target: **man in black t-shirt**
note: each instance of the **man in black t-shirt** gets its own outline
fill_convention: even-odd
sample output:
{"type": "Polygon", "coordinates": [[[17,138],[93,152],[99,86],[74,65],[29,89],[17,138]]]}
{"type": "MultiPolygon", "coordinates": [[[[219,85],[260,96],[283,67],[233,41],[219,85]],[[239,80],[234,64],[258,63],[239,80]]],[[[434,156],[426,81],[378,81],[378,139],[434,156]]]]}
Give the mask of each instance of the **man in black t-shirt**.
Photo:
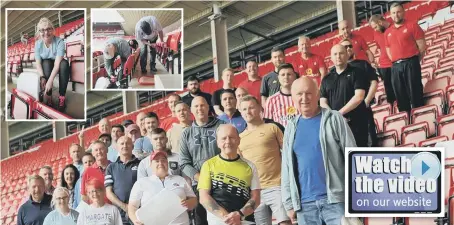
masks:
{"type": "Polygon", "coordinates": [[[283,50],[279,48],[275,47],[271,50],[271,61],[274,65],[275,69],[263,77],[260,92],[262,100],[261,102],[263,107],[266,106],[266,102],[267,98],[271,96],[280,91],[280,85],[278,79],[277,69],[280,65],[285,63],[285,56],[283,50]]]}
{"type": "Polygon", "coordinates": [[[370,106],[374,103],[375,93],[377,89],[378,81],[378,77],[375,69],[371,66],[369,62],[365,60],[356,59],[351,41],[347,39],[340,41],[340,44],[346,48],[349,58],[349,64],[354,67],[362,69],[365,73],[364,75],[368,80],[370,82],[370,86],[366,89],[364,102],[366,106],[368,117],[369,133],[371,140],[371,147],[378,147],[378,141],[376,133],[376,128],[372,110],[370,106]]]}
{"type": "Polygon", "coordinates": [[[211,102],[215,112],[217,116],[224,114],[224,110],[221,104],[221,96],[225,89],[226,90],[231,90],[236,91],[236,88],[233,87],[233,83],[234,73],[233,69],[229,68],[227,68],[223,70],[222,75],[223,86],[222,88],[215,91],[212,96],[211,102]]]}
{"type": "Polygon", "coordinates": [[[192,101],[195,97],[200,96],[204,98],[206,98],[205,99],[209,105],[209,111],[210,113],[214,113],[214,109],[210,103],[212,98],[211,94],[203,92],[200,89],[200,80],[195,76],[190,76],[187,80],[187,86],[188,94],[182,97],[182,101],[188,105],[190,107],[191,107],[192,101]]]}
{"type": "Polygon", "coordinates": [[[322,81],[320,89],[321,95],[320,103],[321,107],[328,108],[339,111],[347,120],[354,135],[358,147],[367,147],[368,138],[367,111],[365,103],[364,104],[365,93],[369,86],[368,79],[364,76],[365,72],[358,68],[352,66],[347,63],[348,59],[348,53],[344,46],[338,44],[332,47],[331,52],[331,59],[334,63],[334,67],[329,72],[322,81]]]}

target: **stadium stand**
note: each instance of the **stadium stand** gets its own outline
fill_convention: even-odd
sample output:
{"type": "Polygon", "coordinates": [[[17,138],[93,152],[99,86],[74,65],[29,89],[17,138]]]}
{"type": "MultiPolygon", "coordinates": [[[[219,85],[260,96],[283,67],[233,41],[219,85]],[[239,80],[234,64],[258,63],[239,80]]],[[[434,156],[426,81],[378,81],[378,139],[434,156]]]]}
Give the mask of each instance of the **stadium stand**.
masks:
{"type": "MultiPolygon", "coordinates": [[[[84,105],[85,85],[85,65],[84,44],[85,32],[84,17],[65,24],[60,27],[56,27],[54,33],[55,36],[64,38],[66,54],[64,58],[69,61],[70,69],[70,82],[72,86],[66,95],[67,105],[65,112],[60,112],[53,108],[45,106],[39,102],[39,76],[35,67],[34,47],[35,41],[35,37],[28,39],[28,45],[24,46],[23,43],[16,43],[8,47],[7,51],[8,59],[7,71],[9,80],[8,85],[8,91],[7,95],[11,95],[11,102],[7,114],[9,118],[14,119],[84,119],[84,107],[74,107],[77,105],[84,105]],[[35,113],[24,113],[22,110],[24,107],[35,113]]],[[[54,79],[54,88],[58,86],[58,79],[54,79]]],[[[58,99],[58,91],[54,91],[54,99],[58,99]]]]}
{"type": "MultiPolygon", "coordinates": [[[[410,115],[404,112],[398,112],[397,107],[386,102],[383,89],[378,91],[376,96],[377,104],[372,107],[381,146],[386,147],[398,146],[403,147],[430,146],[443,141],[454,140],[454,94],[453,79],[454,70],[453,63],[454,41],[452,37],[454,30],[454,6],[446,1],[432,1],[424,2],[414,1],[405,4],[406,15],[409,20],[419,21],[420,26],[424,28],[428,47],[427,53],[422,61],[422,81],[424,86],[426,105],[413,110],[410,115]]],[[[2,223],[7,224],[14,224],[20,199],[25,196],[25,179],[27,175],[36,173],[40,166],[46,164],[51,165],[55,172],[60,172],[63,166],[69,162],[68,152],[66,151],[71,143],[77,143],[77,132],[56,142],[50,140],[42,142],[26,151],[10,158],[1,161],[2,170],[1,195],[7,201],[2,201],[2,223]]],[[[170,116],[169,110],[166,106],[166,98],[164,97],[132,113],[125,114],[118,112],[107,117],[113,124],[118,124],[125,120],[130,119],[134,121],[138,113],[152,111],[157,113],[161,120],[170,116]]],[[[322,55],[328,67],[332,66],[328,56],[329,50],[338,31],[335,30],[316,38],[312,47],[314,51],[322,55]]],[[[445,204],[450,203],[449,197],[453,195],[454,186],[453,175],[454,164],[452,160],[447,158],[445,172],[446,181],[445,204]]],[[[381,54],[373,40],[371,28],[367,24],[357,28],[353,31],[362,35],[371,47],[376,58],[381,54]]],[[[364,218],[365,225],[397,224],[398,218],[364,218]]],[[[220,82],[216,82],[211,78],[204,80],[201,84],[202,91],[210,93],[221,87],[220,82]]],[[[86,138],[85,148],[100,134],[93,122],[85,132],[86,138]]],[[[433,224],[436,218],[422,219],[412,219],[406,218],[402,224],[408,225],[433,224]]],[[[27,107],[26,103],[33,101],[32,97],[21,97],[25,102],[20,101],[16,107],[22,107],[21,113],[30,115],[35,113],[27,107]]],[[[290,62],[295,62],[297,46],[291,46],[285,50],[286,60],[290,62]]],[[[259,75],[262,76],[273,70],[273,65],[268,62],[259,64],[259,75]]],[[[453,215],[451,206],[446,218],[441,218],[444,224],[453,225],[453,215]]],[[[246,74],[243,70],[235,74],[234,81],[235,86],[245,78],[246,74]]],[[[98,63],[98,67],[93,69],[99,73],[93,77],[103,76],[103,69],[98,63]]],[[[8,55],[11,59],[11,69],[14,63],[15,55],[8,55]]],[[[93,58],[97,60],[101,58],[99,53],[94,53],[93,58]]],[[[389,13],[385,12],[385,17],[389,19],[389,13]]],[[[29,60],[33,57],[30,52],[29,60]]],[[[183,95],[183,91],[176,94],[183,95]]]]}

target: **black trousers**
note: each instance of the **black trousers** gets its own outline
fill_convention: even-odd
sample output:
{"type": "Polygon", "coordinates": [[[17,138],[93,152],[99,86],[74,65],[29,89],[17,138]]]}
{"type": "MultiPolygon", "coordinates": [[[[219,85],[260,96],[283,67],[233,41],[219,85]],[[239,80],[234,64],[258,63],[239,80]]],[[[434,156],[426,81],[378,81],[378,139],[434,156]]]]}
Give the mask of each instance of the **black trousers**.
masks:
{"type": "Polygon", "coordinates": [[[205,208],[200,204],[200,200],[199,193],[197,189],[197,186],[192,186],[193,190],[197,197],[197,199],[199,203],[193,211],[194,220],[195,224],[193,225],[208,225],[207,216],[207,212],[205,208]]]}
{"type": "MultiPolygon", "coordinates": [[[[140,62],[141,70],[144,71],[146,70],[147,62],[148,50],[147,52],[148,47],[150,48],[150,69],[155,68],[156,62],[156,49],[149,46],[142,43],[140,51],[140,62]]],[[[158,37],[157,37],[154,39],[149,41],[149,43],[156,43],[158,39],[158,37]]]]}
{"type": "Polygon", "coordinates": [[[373,115],[372,109],[369,107],[368,106],[367,111],[368,127],[368,131],[371,143],[370,147],[378,147],[378,137],[377,137],[375,121],[373,115]]]}
{"type": "Polygon", "coordinates": [[[402,112],[404,111],[409,113],[412,108],[416,108],[424,105],[423,96],[423,87],[421,79],[421,67],[418,56],[415,56],[399,63],[395,62],[392,67],[391,72],[392,79],[392,84],[395,95],[397,102],[399,111],[402,112]]]}
{"type": "Polygon", "coordinates": [[[387,68],[378,68],[378,71],[383,80],[385,89],[385,91],[387,98],[387,102],[391,104],[396,100],[395,96],[394,91],[391,80],[391,67],[387,68]]]}
{"type": "Polygon", "coordinates": [[[353,134],[354,135],[357,146],[358,147],[367,147],[368,141],[369,132],[368,131],[368,119],[367,115],[363,116],[358,116],[352,117],[348,123],[353,134]]]}
{"type": "MultiPolygon", "coordinates": [[[[59,92],[60,96],[65,96],[70,76],[70,69],[68,61],[64,59],[62,59],[59,66],[58,79],[59,77],[59,92]]],[[[54,67],[54,63],[56,61],[52,59],[43,59],[41,63],[45,79],[48,80],[54,67]]],[[[51,95],[52,92],[46,94],[51,95]]]]}

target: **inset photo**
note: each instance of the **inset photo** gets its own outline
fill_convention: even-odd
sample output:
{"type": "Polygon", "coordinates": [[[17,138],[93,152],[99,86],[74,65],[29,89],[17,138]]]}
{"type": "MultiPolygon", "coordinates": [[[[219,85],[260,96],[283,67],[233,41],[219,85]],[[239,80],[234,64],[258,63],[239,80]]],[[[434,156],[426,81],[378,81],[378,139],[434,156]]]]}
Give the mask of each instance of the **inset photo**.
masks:
{"type": "Polygon", "coordinates": [[[92,57],[92,90],[166,90],[179,91],[183,89],[183,47],[182,43],[183,37],[183,9],[91,9],[92,33],[91,43],[92,57]]]}
{"type": "Polygon", "coordinates": [[[86,38],[85,23],[86,13],[85,9],[28,9],[6,8],[6,39],[5,44],[6,54],[6,93],[7,111],[6,121],[25,120],[29,121],[44,120],[77,120],[84,121],[86,117],[86,69],[85,54],[86,38]]]}

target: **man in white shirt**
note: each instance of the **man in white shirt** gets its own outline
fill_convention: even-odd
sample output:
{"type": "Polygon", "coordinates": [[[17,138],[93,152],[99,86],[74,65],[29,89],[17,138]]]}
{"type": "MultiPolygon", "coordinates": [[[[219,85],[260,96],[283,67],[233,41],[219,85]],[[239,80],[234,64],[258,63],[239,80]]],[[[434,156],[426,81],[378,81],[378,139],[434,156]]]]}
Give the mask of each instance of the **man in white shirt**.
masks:
{"type": "Polygon", "coordinates": [[[140,51],[140,61],[141,69],[142,73],[146,73],[146,65],[148,53],[147,50],[150,46],[150,52],[151,56],[150,61],[150,70],[153,72],[157,72],[155,67],[156,53],[156,43],[159,34],[160,42],[164,42],[164,36],[161,25],[157,19],[153,16],[147,16],[140,19],[137,23],[135,27],[135,34],[136,38],[139,43],[140,51]]]}

